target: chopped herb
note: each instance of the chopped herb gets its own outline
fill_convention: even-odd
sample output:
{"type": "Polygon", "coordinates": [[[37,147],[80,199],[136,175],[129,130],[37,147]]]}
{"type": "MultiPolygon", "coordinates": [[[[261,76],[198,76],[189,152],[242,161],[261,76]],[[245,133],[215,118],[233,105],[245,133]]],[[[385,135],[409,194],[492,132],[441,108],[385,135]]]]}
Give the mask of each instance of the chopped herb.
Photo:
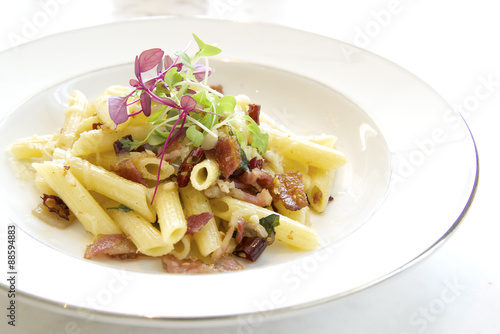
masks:
{"type": "Polygon", "coordinates": [[[265,228],[269,235],[274,235],[275,233],[275,227],[279,226],[280,222],[279,221],[279,215],[277,214],[271,214],[265,217],[264,217],[259,220],[259,223],[265,228]]]}
{"type": "Polygon", "coordinates": [[[114,207],[109,207],[106,209],[111,210],[119,210],[127,213],[128,212],[133,211],[133,210],[126,206],[122,204],[118,205],[120,206],[114,207]]]}

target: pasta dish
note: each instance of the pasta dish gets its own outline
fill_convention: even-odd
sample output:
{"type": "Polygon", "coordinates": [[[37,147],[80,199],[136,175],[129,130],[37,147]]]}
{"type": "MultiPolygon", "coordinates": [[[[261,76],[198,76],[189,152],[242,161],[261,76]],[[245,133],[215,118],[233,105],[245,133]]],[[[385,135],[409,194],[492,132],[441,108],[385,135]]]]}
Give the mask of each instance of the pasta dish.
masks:
{"type": "Polygon", "coordinates": [[[320,239],[311,225],[310,216],[323,213],[333,199],[331,195],[336,169],[347,163],[344,154],[336,149],[336,137],[332,135],[298,136],[277,126],[265,115],[260,106],[243,94],[234,96],[224,94],[224,87],[208,85],[208,79],[213,71],[207,59],[222,52],[218,47],[206,43],[193,34],[198,50],[191,57],[184,51],[177,51],[171,57],[158,48],[146,50],[135,58],[134,69],[135,78],[130,80],[129,86],[110,86],[91,102],[80,90],[72,93],[61,130],[51,135],[39,135],[17,140],[11,145],[11,151],[18,161],[28,164],[33,171],[35,185],[42,199],[32,213],[41,220],[58,228],[64,228],[77,221],[94,237],[83,255],[87,259],[105,256],[124,260],[147,256],[158,258],[167,273],[209,273],[243,269],[245,261],[255,262],[272,243],[281,242],[295,250],[311,251],[319,247],[320,239]]]}

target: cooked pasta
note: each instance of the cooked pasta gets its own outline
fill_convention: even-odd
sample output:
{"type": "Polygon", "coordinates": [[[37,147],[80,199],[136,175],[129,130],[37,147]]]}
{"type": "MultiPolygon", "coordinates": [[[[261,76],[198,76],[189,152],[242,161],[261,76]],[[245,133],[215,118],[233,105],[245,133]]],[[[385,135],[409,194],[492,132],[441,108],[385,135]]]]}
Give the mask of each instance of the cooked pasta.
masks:
{"type": "Polygon", "coordinates": [[[94,238],[83,257],[90,258],[104,254],[123,259],[140,256],[159,257],[167,272],[213,272],[241,269],[241,258],[253,262],[276,240],[296,250],[309,251],[319,247],[322,241],[315,231],[312,216],[324,212],[330,200],[336,169],[346,163],[346,156],[337,149],[337,137],[330,135],[302,137],[271,127],[258,126],[261,106],[252,103],[247,95],[229,96],[206,84],[211,71],[205,61],[194,66],[187,66],[187,56],[191,64],[220,52],[217,47],[204,43],[194,34],[199,50],[193,57],[184,54],[174,60],[159,49],[146,50],[136,58],[135,69],[136,79],[130,80],[132,87],[112,86],[104,89],[98,97],[89,102],[83,92],[77,90],[69,98],[69,106],[62,118],[62,128],[54,134],[17,139],[11,146],[11,151],[17,159],[31,164],[34,170],[34,182],[44,201],[40,205],[45,215],[56,214],[59,221],[74,216],[94,238]],[[141,76],[148,72],[147,81],[141,76]]]}

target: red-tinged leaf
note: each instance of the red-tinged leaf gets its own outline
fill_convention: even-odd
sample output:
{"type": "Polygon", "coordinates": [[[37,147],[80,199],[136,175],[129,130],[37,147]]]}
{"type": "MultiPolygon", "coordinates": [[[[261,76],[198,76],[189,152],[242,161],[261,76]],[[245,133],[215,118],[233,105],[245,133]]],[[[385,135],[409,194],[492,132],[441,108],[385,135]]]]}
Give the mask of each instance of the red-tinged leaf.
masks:
{"type": "Polygon", "coordinates": [[[149,94],[145,91],[143,91],[140,96],[140,101],[144,115],[149,117],[151,114],[151,98],[149,94]]]}
{"type": "Polygon", "coordinates": [[[161,49],[157,48],[153,48],[145,51],[140,54],[139,59],[139,66],[141,73],[146,72],[152,69],[163,59],[164,53],[161,49]]]}
{"type": "Polygon", "coordinates": [[[180,106],[175,103],[172,99],[165,97],[160,97],[160,99],[164,105],[165,105],[169,106],[173,108],[180,109],[180,106]]]}
{"type": "Polygon", "coordinates": [[[156,78],[152,78],[154,79],[151,79],[143,83],[144,87],[148,88],[146,89],[150,89],[152,88],[156,85],[157,81],[156,78]]]}
{"type": "Polygon", "coordinates": [[[110,117],[114,122],[116,124],[120,124],[125,122],[128,118],[127,104],[128,96],[123,97],[115,96],[110,96],[108,100],[109,113],[110,117]]]}
{"type": "Polygon", "coordinates": [[[196,110],[197,105],[197,101],[191,96],[187,95],[183,95],[180,102],[181,102],[181,108],[188,112],[191,111],[196,110]]]}
{"type": "Polygon", "coordinates": [[[207,67],[203,64],[196,64],[194,65],[195,69],[193,72],[193,76],[194,75],[196,80],[199,82],[203,81],[205,78],[206,73],[209,77],[212,72],[212,70],[209,66],[207,72],[207,67]]]}
{"type": "Polygon", "coordinates": [[[160,61],[157,66],[157,74],[160,74],[163,70],[163,61],[160,61]]]}
{"type": "Polygon", "coordinates": [[[134,79],[130,79],[129,81],[129,85],[133,87],[137,87],[136,88],[140,86],[140,82],[138,80],[134,79]]]}
{"type": "Polygon", "coordinates": [[[163,60],[165,69],[168,69],[174,62],[170,56],[168,54],[166,57],[165,55],[164,62],[163,60]]]}
{"type": "Polygon", "coordinates": [[[136,56],[134,66],[134,71],[136,78],[142,81],[141,78],[141,70],[139,62],[139,58],[140,57],[136,56]]]}

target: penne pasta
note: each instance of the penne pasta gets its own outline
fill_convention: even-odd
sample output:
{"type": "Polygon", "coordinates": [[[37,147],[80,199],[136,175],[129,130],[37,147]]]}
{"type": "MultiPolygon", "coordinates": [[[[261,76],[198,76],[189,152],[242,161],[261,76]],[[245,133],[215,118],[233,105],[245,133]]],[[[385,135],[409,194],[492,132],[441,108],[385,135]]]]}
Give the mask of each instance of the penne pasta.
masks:
{"type": "MultiPolygon", "coordinates": [[[[276,239],[283,242],[289,246],[302,250],[314,250],[318,248],[320,244],[318,235],[311,228],[280,214],[280,222],[276,229],[276,239]]],[[[214,214],[224,220],[230,220],[233,211],[247,210],[248,213],[242,218],[249,219],[251,215],[257,215],[259,219],[275,213],[274,211],[264,208],[255,205],[247,202],[226,196],[218,199],[214,199],[210,201],[214,214]]]]}
{"type": "Polygon", "coordinates": [[[157,192],[154,204],[158,217],[158,223],[159,223],[163,241],[172,244],[172,245],[178,242],[183,237],[187,230],[187,224],[181,203],[180,201],[176,183],[172,182],[167,182],[159,186],[157,192]]]}
{"type": "Polygon", "coordinates": [[[191,246],[192,236],[190,235],[185,235],[173,246],[173,250],[171,252],[172,255],[179,259],[185,259],[189,254],[191,250],[191,246]]]}
{"type": "Polygon", "coordinates": [[[77,90],[73,92],[73,95],[69,99],[69,106],[65,113],[65,121],[60,133],[56,146],[62,148],[66,149],[71,148],[76,139],[76,137],[81,121],[88,115],[87,110],[87,99],[83,93],[77,90]]]}
{"type": "Polygon", "coordinates": [[[54,158],[59,159],[63,159],[77,179],[84,185],[86,189],[95,191],[112,199],[117,201],[138,212],[151,222],[155,221],[156,216],[149,204],[148,196],[149,192],[148,188],[138,183],[126,179],[101,167],[92,164],[87,161],[71,155],[68,151],[56,150],[54,153],[54,158]]]}
{"type": "Polygon", "coordinates": [[[301,138],[293,135],[284,134],[279,131],[267,129],[269,136],[269,148],[275,151],[281,152],[284,156],[311,166],[324,169],[335,169],[345,164],[347,161],[343,153],[336,150],[301,138]]]}
{"type": "Polygon", "coordinates": [[[114,142],[128,135],[132,135],[135,139],[142,139],[146,137],[148,132],[148,128],[143,126],[135,126],[133,127],[128,127],[125,129],[116,131],[111,129],[104,130],[100,129],[92,130],[81,133],[79,138],[74,143],[70,151],[74,156],[82,156],[94,153],[112,151],[114,142]]]}
{"type": "MultiPolygon", "coordinates": [[[[208,198],[203,193],[196,190],[190,185],[179,189],[183,204],[186,218],[193,215],[204,213],[204,212],[213,213],[208,198]]],[[[201,230],[194,234],[194,239],[202,256],[207,256],[217,249],[221,246],[221,239],[215,218],[211,218],[208,222],[201,230]]]]}
{"type": "Polygon", "coordinates": [[[300,210],[292,211],[286,208],[285,207],[281,201],[276,201],[274,205],[278,213],[291,219],[301,223],[305,225],[306,226],[311,227],[310,216],[310,209],[308,206],[301,209],[300,210]]]}
{"type": "Polygon", "coordinates": [[[16,158],[20,160],[35,158],[51,157],[55,146],[54,136],[50,135],[45,135],[43,136],[35,136],[21,139],[17,140],[11,144],[10,149],[16,158]]]}
{"type": "Polygon", "coordinates": [[[142,177],[147,180],[156,180],[157,178],[162,181],[174,174],[175,170],[173,166],[169,162],[163,161],[160,168],[161,159],[153,155],[144,154],[134,158],[133,162],[142,177]]]}
{"type": "Polygon", "coordinates": [[[94,235],[121,233],[121,230],[104,210],[90,194],[87,190],[68,169],[66,165],[61,161],[50,161],[52,162],[36,163],[32,165],[35,169],[44,179],[47,183],[64,202],[75,215],[86,230],[94,235]]]}
{"type": "Polygon", "coordinates": [[[149,256],[161,256],[170,253],[173,248],[172,244],[164,242],[160,232],[147,220],[145,218],[134,211],[129,211],[120,207],[118,202],[108,200],[103,203],[103,206],[118,225],[123,232],[130,238],[137,247],[138,251],[149,256]]]}
{"type": "Polygon", "coordinates": [[[310,183],[306,191],[307,195],[309,199],[310,205],[316,212],[321,213],[325,211],[327,205],[330,200],[331,189],[332,189],[335,178],[335,170],[326,170],[312,167],[310,170],[308,175],[310,179],[310,183]]]}
{"type": "Polygon", "coordinates": [[[346,156],[336,148],[337,139],[334,135],[297,136],[268,118],[246,95],[225,95],[221,86],[208,86],[208,71],[198,67],[200,58],[205,58],[204,67],[208,69],[207,56],[220,52],[217,47],[207,44],[194,35],[199,49],[195,56],[170,57],[158,48],[145,51],[136,57],[134,71],[136,78],[129,81],[130,87],[115,85],[104,89],[101,94],[89,102],[83,92],[77,90],[68,98],[69,105],[62,118],[62,128],[52,135],[38,136],[16,140],[10,147],[17,160],[24,160],[15,167],[21,176],[32,178],[43,202],[32,212],[46,221],[61,227],[67,226],[67,219],[76,217],[85,229],[96,237],[83,256],[88,259],[100,254],[127,259],[139,254],[161,258],[162,267],[169,272],[213,272],[242,269],[241,260],[255,261],[275,240],[297,250],[315,250],[321,245],[320,238],[312,227],[312,214],[324,212],[329,201],[335,178],[335,170],[346,163],[346,156]]]}
{"type": "Polygon", "coordinates": [[[192,171],[190,178],[191,183],[194,188],[199,191],[206,190],[216,182],[220,175],[220,171],[218,163],[213,159],[209,158],[195,165],[192,171]]]}

